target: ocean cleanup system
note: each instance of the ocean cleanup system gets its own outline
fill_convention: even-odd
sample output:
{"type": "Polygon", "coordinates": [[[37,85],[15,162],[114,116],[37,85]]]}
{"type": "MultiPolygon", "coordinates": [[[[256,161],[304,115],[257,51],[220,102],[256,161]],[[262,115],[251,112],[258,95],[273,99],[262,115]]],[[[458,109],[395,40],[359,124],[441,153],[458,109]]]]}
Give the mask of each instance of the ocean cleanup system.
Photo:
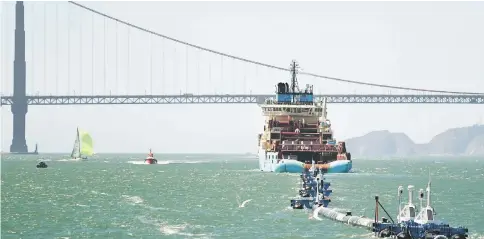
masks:
{"type": "Polygon", "coordinates": [[[322,171],[314,167],[310,169],[305,169],[301,176],[301,188],[299,191],[299,196],[290,200],[292,209],[309,209],[313,211],[313,215],[321,216],[336,221],[355,226],[366,228],[376,234],[374,235],[381,238],[418,239],[464,239],[468,237],[468,229],[464,227],[453,227],[446,223],[435,218],[436,213],[431,204],[431,186],[430,179],[425,192],[428,198],[424,199],[424,190],[420,189],[419,194],[420,210],[417,214],[417,207],[413,202],[413,197],[414,185],[408,185],[408,202],[402,203],[403,186],[398,187],[398,200],[399,206],[396,221],[394,220],[380,202],[378,196],[375,196],[375,211],[374,218],[370,218],[362,216],[353,216],[351,212],[342,213],[327,207],[331,201],[329,197],[333,190],[329,189],[330,183],[325,181],[322,171]],[[380,208],[388,218],[384,217],[379,218],[380,208]]]}

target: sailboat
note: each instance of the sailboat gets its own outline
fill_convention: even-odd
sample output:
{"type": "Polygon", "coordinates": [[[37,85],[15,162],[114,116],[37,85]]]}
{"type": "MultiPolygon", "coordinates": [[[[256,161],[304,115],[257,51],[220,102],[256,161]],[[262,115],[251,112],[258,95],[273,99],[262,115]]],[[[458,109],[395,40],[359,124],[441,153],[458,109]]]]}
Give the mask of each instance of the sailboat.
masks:
{"type": "Polygon", "coordinates": [[[81,130],[80,131],[78,127],[77,129],[77,133],[73,149],[71,154],[71,158],[74,160],[87,160],[87,156],[91,156],[94,154],[93,149],[93,142],[91,137],[88,132],[81,130]]]}

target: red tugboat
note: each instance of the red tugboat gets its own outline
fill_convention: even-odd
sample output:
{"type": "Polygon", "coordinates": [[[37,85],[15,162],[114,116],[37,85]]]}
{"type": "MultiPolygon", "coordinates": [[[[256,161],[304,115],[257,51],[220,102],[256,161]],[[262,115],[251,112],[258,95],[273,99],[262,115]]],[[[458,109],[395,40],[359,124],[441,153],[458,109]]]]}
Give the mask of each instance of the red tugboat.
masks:
{"type": "Polygon", "coordinates": [[[149,153],[146,159],[145,158],[145,163],[148,164],[157,164],[157,160],[154,158],[151,148],[149,152],[149,153]]]}

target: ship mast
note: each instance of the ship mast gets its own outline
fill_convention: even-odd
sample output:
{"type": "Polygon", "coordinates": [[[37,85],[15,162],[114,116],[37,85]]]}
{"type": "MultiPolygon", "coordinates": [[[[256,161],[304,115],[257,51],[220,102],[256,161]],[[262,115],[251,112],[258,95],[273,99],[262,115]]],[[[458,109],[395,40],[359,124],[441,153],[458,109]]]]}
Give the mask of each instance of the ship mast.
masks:
{"type": "Polygon", "coordinates": [[[293,96],[293,102],[295,101],[295,97],[294,93],[296,93],[296,87],[297,87],[299,91],[299,89],[297,80],[296,76],[297,72],[297,70],[299,67],[299,66],[294,59],[291,64],[291,69],[290,69],[292,76],[291,84],[291,88],[293,96]]]}

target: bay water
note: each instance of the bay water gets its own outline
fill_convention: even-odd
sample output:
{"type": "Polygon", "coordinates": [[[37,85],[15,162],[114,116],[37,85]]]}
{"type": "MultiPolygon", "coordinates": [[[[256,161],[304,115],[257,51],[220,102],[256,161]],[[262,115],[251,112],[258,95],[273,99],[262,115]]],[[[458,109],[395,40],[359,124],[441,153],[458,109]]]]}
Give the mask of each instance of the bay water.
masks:
{"type": "MultiPolygon", "coordinates": [[[[1,166],[1,238],[251,238],[370,238],[375,237],[368,230],[325,219],[311,218],[311,212],[303,210],[294,210],[289,207],[289,199],[297,195],[300,181],[298,174],[278,174],[259,171],[256,156],[246,155],[184,155],[180,154],[166,155],[157,154],[159,165],[143,165],[144,154],[99,154],[84,162],[69,161],[67,155],[55,154],[36,155],[2,155],[1,166]],[[36,168],[39,159],[43,159],[49,167],[45,169],[36,168]],[[243,208],[238,206],[243,202],[250,199],[243,208]]],[[[453,225],[461,225],[469,228],[470,238],[484,239],[484,158],[474,157],[431,157],[427,158],[353,159],[353,173],[325,175],[333,190],[331,207],[374,218],[374,195],[380,195],[380,201],[395,220],[397,209],[397,189],[401,184],[405,189],[405,201],[407,184],[415,185],[416,204],[418,189],[425,188],[431,171],[433,205],[439,218],[453,225]]]]}

